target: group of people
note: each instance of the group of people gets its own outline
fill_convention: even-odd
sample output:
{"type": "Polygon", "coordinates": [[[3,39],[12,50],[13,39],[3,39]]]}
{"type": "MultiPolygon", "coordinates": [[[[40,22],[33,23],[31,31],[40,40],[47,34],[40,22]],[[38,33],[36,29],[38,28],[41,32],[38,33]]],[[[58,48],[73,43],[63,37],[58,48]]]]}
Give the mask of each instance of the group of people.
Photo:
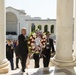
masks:
{"type": "MultiPolygon", "coordinates": [[[[16,68],[19,68],[18,63],[20,58],[21,62],[22,70],[22,72],[25,72],[25,68],[27,67],[26,62],[29,60],[27,60],[29,56],[29,59],[31,55],[29,54],[28,45],[28,39],[26,35],[26,28],[22,28],[21,33],[18,37],[18,41],[14,42],[13,41],[14,46],[12,45],[10,40],[7,40],[6,49],[6,56],[8,60],[9,60],[11,65],[11,69],[14,70],[13,57],[13,53],[15,49],[16,59],[16,68]]],[[[54,52],[55,52],[53,41],[54,40],[50,38],[50,34],[48,30],[46,33],[46,44],[44,49],[41,53],[43,56],[43,65],[44,67],[48,67],[49,65],[51,54],[51,49],[53,53],[54,52]]],[[[40,53],[35,53],[34,52],[33,57],[35,61],[35,66],[33,67],[38,68],[39,68],[39,64],[40,56],[39,57],[40,53]]]]}

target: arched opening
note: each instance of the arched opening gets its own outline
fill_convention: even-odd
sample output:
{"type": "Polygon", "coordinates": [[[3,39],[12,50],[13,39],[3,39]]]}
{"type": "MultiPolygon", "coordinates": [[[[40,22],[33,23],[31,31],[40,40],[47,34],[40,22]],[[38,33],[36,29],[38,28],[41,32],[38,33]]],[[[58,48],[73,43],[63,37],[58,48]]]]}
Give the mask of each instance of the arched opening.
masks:
{"type": "Polygon", "coordinates": [[[6,35],[10,35],[9,34],[13,35],[17,35],[17,17],[14,13],[10,12],[7,12],[6,15],[6,35]]]}
{"type": "Polygon", "coordinates": [[[54,33],[54,25],[51,25],[51,29],[50,27],[51,33],[54,33]]]}
{"type": "Polygon", "coordinates": [[[38,25],[38,29],[41,30],[42,28],[42,26],[40,25],[38,25]]]}
{"type": "Polygon", "coordinates": [[[44,28],[44,32],[47,32],[48,30],[48,25],[45,25],[44,28]]]}
{"type": "Polygon", "coordinates": [[[36,24],[32,23],[31,28],[31,32],[34,32],[35,30],[35,25],[36,24]]]}

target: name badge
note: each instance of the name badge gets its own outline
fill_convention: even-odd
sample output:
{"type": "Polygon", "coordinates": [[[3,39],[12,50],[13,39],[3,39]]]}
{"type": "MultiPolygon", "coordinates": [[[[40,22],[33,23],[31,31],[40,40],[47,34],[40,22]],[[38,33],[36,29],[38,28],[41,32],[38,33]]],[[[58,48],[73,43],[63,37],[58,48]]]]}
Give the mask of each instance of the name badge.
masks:
{"type": "Polygon", "coordinates": [[[47,45],[49,45],[49,42],[47,42],[47,45]]]}

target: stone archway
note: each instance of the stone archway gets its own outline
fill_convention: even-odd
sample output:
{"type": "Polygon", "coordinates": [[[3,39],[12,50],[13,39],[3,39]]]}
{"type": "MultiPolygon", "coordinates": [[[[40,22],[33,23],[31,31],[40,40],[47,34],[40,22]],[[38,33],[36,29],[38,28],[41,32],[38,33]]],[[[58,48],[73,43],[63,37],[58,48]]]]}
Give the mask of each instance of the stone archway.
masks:
{"type": "Polygon", "coordinates": [[[33,22],[31,25],[31,32],[34,32],[35,30],[35,24],[33,22]]]}
{"type": "Polygon", "coordinates": [[[51,33],[54,33],[54,25],[51,25],[50,29],[51,33]]]}
{"type": "Polygon", "coordinates": [[[40,25],[38,25],[38,29],[41,30],[42,30],[42,26],[40,25]]]}
{"type": "Polygon", "coordinates": [[[9,35],[7,34],[17,35],[17,20],[18,22],[17,17],[14,13],[10,12],[7,12],[6,15],[6,34],[9,35]]]}
{"type": "Polygon", "coordinates": [[[44,28],[44,32],[47,32],[48,30],[48,25],[45,25],[44,28]]]}

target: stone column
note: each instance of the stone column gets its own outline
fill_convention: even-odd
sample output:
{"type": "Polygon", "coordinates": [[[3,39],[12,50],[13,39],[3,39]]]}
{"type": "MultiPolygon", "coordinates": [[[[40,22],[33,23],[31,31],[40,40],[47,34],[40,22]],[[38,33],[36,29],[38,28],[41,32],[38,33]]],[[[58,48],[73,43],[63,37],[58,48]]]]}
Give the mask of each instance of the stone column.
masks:
{"type": "Polygon", "coordinates": [[[48,32],[49,30],[49,33],[51,28],[49,24],[48,26],[48,32]]]}
{"type": "Polygon", "coordinates": [[[42,32],[44,32],[44,25],[42,25],[42,32]]]}
{"type": "Polygon", "coordinates": [[[20,23],[18,22],[19,20],[17,22],[17,35],[20,35],[20,23]]]}
{"type": "Polygon", "coordinates": [[[54,57],[52,62],[56,65],[59,66],[70,66],[75,65],[74,62],[75,60],[72,55],[72,37],[73,23],[73,0],[57,0],[57,17],[56,30],[57,34],[56,32],[56,53],[55,57],[54,57]]]}
{"type": "Polygon", "coordinates": [[[74,53],[73,54],[76,59],[76,0],[75,1],[75,13],[74,24],[74,47],[73,45],[74,49],[74,53]]]}
{"type": "Polygon", "coordinates": [[[0,74],[3,73],[7,73],[9,70],[8,65],[9,63],[6,58],[6,19],[5,14],[6,16],[5,7],[5,0],[0,0],[0,74]]]}
{"type": "Polygon", "coordinates": [[[38,29],[38,25],[35,25],[36,29],[35,27],[35,30],[38,29]]]}

